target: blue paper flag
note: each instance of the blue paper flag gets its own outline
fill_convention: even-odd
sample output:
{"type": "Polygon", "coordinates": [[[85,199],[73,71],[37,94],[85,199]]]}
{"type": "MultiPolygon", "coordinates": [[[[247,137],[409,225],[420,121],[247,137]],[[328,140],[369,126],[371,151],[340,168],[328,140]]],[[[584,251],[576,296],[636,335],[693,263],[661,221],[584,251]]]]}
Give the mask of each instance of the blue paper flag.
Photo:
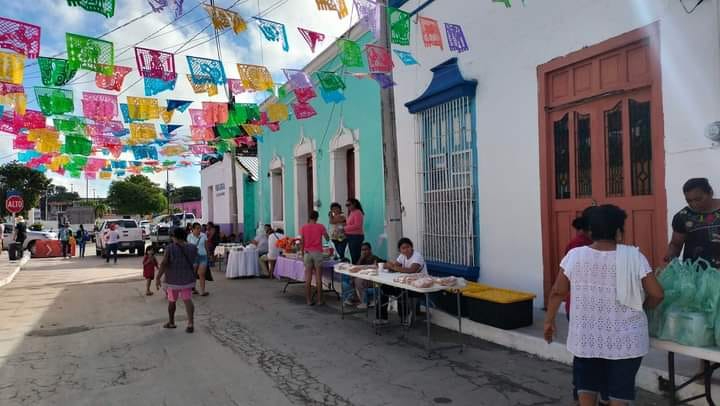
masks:
{"type": "Polygon", "coordinates": [[[26,163],[35,158],[39,158],[42,154],[34,150],[27,150],[25,151],[18,152],[18,161],[22,163],[26,163]]]}
{"type": "Polygon", "coordinates": [[[257,22],[261,31],[266,39],[271,42],[280,42],[284,51],[287,52],[289,51],[289,45],[287,37],[286,29],[284,24],[269,20],[257,17],[253,17],[257,22]]]}
{"type": "Polygon", "coordinates": [[[189,65],[190,73],[192,81],[197,84],[205,84],[212,83],[218,85],[225,84],[227,81],[222,61],[198,57],[187,56],[187,60],[189,65]]]}
{"type": "Polygon", "coordinates": [[[131,119],[129,115],[129,109],[127,104],[125,103],[121,103],[119,104],[123,119],[124,123],[129,124],[129,123],[140,122],[144,120],[135,119],[131,119]]]}
{"type": "Polygon", "coordinates": [[[370,73],[371,77],[378,82],[382,89],[387,89],[387,88],[395,86],[396,84],[389,75],[388,75],[384,73],[370,73]]]}
{"type": "Polygon", "coordinates": [[[416,65],[419,63],[418,62],[410,52],[403,51],[399,50],[393,50],[393,51],[403,63],[405,65],[416,65]]]}
{"type": "Polygon", "coordinates": [[[165,138],[169,138],[173,136],[173,132],[182,127],[182,125],[170,124],[169,125],[161,124],[160,126],[161,132],[164,136],[165,138]]]}
{"type": "Polygon", "coordinates": [[[334,103],[336,104],[346,100],[343,91],[339,89],[337,90],[331,90],[327,91],[320,87],[321,96],[326,103],[334,103]]]}
{"type": "Polygon", "coordinates": [[[193,103],[192,101],[178,100],[167,99],[167,111],[170,111],[177,110],[181,112],[185,112],[189,106],[193,103]]]}
{"type": "Polygon", "coordinates": [[[161,79],[157,78],[152,78],[144,77],[144,90],[145,96],[153,96],[158,94],[164,91],[169,91],[174,90],[176,85],[177,77],[169,81],[165,81],[161,79]]]}
{"type": "MultiPolygon", "coordinates": [[[[139,146],[132,146],[132,151],[135,159],[138,160],[145,159],[158,160],[158,154],[157,150],[154,146],[144,145],[139,146]]],[[[135,162],[132,163],[135,164],[135,162]]]]}
{"type": "Polygon", "coordinates": [[[112,161],[111,164],[112,168],[115,169],[123,169],[127,168],[127,161],[112,161]]]}
{"type": "Polygon", "coordinates": [[[119,170],[115,172],[116,176],[120,177],[125,176],[126,172],[123,170],[119,170]]]}

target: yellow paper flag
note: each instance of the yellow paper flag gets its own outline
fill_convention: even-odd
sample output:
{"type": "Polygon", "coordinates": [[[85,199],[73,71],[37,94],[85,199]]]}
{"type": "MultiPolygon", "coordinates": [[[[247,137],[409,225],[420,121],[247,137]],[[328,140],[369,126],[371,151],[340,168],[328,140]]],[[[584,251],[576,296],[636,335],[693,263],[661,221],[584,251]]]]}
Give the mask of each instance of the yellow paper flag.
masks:
{"type": "Polygon", "coordinates": [[[129,117],[132,119],[141,120],[145,120],[160,119],[160,110],[158,100],[154,98],[134,97],[128,96],[127,100],[129,117]]]}
{"type": "Polygon", "coordinates": [[[273,123],[287,120],[289,116],[289,110],[287,104],[277,103],[272,103],[267,105],[266,111],[268,116],[268,121],[273,123]]]}
{"type": "Polygon", "coordinates": [[[274,84],[273,79],[268,69],[264,66],[244,64],[237,64],[237,68],[244,88],[260,91],[270,90],[274,88],[274,84]]]}
{"type": "Polygon", "coordinates": [[[136,145],[152,143],[157,137],[156,129],[154,124],[146,123],[132,123],[128,126],[130,127],[130,136],[128,140],[128,145],[136,145]]]}
{"type": "Polygon", "coordinates": [[[99,178],[103,180],[107,180],[111,179],[112,175],[112,172],[104,171],[100,171],[99,176],[99,178]]]}
{"type": "Polygon", "coordinates": [[[262,127],[258,125],[248,124],[243,124],[242,126],[245,131],[249,136],[253,136],[262,135],[263,131],[262,132],[262,127]]]}
{"type": "Polygon", "coordinates": [[[218,86],[214,83],[203,83],[199,84],[194,82],[191,75],[187,73],[187,78],[190,83],[194,93],[198,94],[207,92],[209,96],[214,96],[218,94],[218,86]]]}
{"type": "Polygon", "coordinates": [[[24,65],[24,55],[0,52],[0,81],[19,85],[23,83],[24,65]]]}
{"type": "Polygon", "coordinates": [[[161,118],[165,124],[169,124],[172,120],[173,115],[175,110],[168,111],[166,110],[162,110],[160,113],[161,118]]]}
{"type": "Polygon", "coordinates": [[[23,93],[11,93],[4,95],[0,95],[0,105],[6,105],[9,109],[13,109],[21,116],[25,115],[26,111],[27,99],[26,95],[23,93]]]}
{"type": "Polygon", "coordinates": [[[341,20],[342,19],[349,15],[349,13],[345,0],[337,0],[337,8],[338,16],[341,20]]]}

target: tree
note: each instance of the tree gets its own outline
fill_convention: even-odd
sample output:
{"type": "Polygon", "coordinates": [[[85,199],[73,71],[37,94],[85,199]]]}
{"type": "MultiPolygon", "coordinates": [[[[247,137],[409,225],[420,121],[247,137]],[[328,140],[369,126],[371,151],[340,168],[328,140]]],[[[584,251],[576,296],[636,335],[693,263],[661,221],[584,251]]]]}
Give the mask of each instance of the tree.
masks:
{"type": "Polygon", "coordinates": [[[175,203],[181,203],[201,200],[201,191],[200,187],[194,186],[184,186],[175,188],[171,195],[171,201],[175,203]]]}
{"type": "Polygon", "coordinates": [[[69,203],[77,201],[81,199],[80,195],[76,192],[68,192],[67,188],[63,186],[51,186],[52,191],[48,197],[48,201],[53,202],[69,202],[69,203]]]}
{"type": "Polygon", "coordinates": [[[106,214],[110,212],[110,208],[107,203],[103,200],[99,200],[91,201],[86,200],[81,202],[80,201],[80,205],[86,207],[94,207],[95,217],[98,218],[103,218],[106,214]]]}
{"type": "Polygon", "coordinates": [[[112,207],[120,214],[139,214],[143,215],[161,211],[167,207],[167,201],[161,188],[144,175],[133,175],[121,181],[114,181],[110,186],[107,199],[108,204],[112,207]]]}
{"type": "MultiPolygon", "coordinates": [[[[16,162],[11,162],[0,166],[0,192],[5,198],[10,191],[14,191],[20,194],[24,201],[24,206],[23,213],[26,213],[30,209],[38,206],[40,198],[50,186],[51,182],[43,173],[36,171],[16,162]]],[[[5,208],[3,203],[0,208],[0,215],[5,216],[10,214],[5,208]]]]}

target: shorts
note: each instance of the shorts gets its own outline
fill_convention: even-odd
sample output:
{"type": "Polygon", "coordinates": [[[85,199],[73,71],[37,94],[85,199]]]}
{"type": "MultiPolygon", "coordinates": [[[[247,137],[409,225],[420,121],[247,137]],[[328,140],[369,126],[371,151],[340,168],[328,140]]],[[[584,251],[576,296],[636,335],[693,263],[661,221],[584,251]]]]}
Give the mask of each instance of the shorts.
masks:
{"type": "Polygon", "coordinates": [[[574,357],[573,364],[573,379],[578,393],[590,393],[607,394],[609,400],[613,400],[631,402],[635,400],[635,381],[636,375],[641,365],[642,357],[627,359],[612,360],[597,358],[586,358],[574,357]]]}
{"type": "Polygon", "coordinates": [[[208,263],[208,256],[204,255],[198,255],[195,261],[194,265],[199,266],[203,266],[207,267],[208,263]]]}
{"type": "Polygon", "coordinates": [[[324,256],[322,252],[305,252],[303,260],[306,267],[313,267],[320,268],[322,263],[324,262],[324,256]]]}
{"type": "Polygon", "coordinates": [[[167,288],[167,297],[168,301],[173,303],[177,301],[178,297],[183,301],[187,301],[191,300],[192,296],[192,288],[167,288]]]}

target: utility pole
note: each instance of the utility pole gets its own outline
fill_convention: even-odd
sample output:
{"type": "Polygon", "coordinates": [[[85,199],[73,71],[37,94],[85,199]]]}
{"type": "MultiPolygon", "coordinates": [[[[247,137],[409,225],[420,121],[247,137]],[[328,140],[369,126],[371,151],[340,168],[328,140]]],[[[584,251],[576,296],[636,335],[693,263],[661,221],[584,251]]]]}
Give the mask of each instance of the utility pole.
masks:
{"type": "Polygon", "coordinates": [[[171,196],[170,186],[169,179],[169,169],[166,169],[166,187],[167,201],[167,205],[168,215],[172,214],[171,205],[171,200],[170,202],[171,196]]]}
{"type": "MultiPolygon", "coordinates": [[[[385,197],[385,227],[388,249],[388,258],[395,258],[397,254],[396,242],[403,236],[402,223],[402,207],[400,198],[399,175],[397,156],[397,142],[395,122],[394,86],[381,90],[381,107],[382,129],[385,197]]],[[[381,26],[379,44],[391,50],[391,38],[390,34],[387,7],[380,12],[381,18],[381,26]]],[[[388,4],[390,0],[385,0],[388,4]]]]}

